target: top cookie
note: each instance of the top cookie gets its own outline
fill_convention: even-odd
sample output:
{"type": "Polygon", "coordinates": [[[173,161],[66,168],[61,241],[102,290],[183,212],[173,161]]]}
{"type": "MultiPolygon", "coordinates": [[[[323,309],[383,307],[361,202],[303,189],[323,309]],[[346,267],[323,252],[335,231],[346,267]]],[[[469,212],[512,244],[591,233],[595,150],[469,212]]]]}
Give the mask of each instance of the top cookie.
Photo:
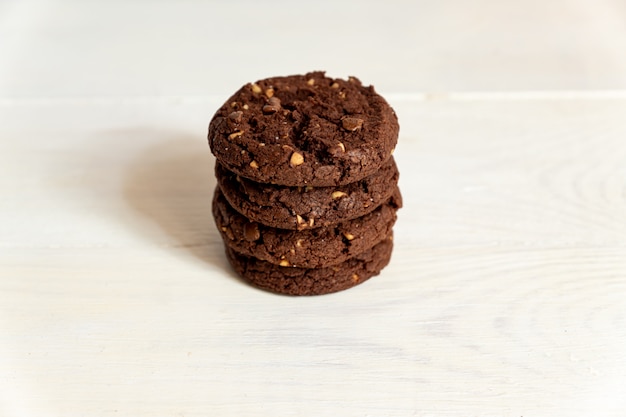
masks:
{"type": "Polygon", "coordinates": [[[270,78],[243,86],[217,111],[210,123],[208,137],[210,146],[217,159],[231,171],[257,182],[289,186],[331,186],[352,183],[372,174],[388,160],[397,142],[399,128],[395,112],[383,98],[377,94],[372,86],[364,87],[358,79],[351,77],[347,80],[328,78],[324,72],[313,72],[309,74],[270,78]]]}

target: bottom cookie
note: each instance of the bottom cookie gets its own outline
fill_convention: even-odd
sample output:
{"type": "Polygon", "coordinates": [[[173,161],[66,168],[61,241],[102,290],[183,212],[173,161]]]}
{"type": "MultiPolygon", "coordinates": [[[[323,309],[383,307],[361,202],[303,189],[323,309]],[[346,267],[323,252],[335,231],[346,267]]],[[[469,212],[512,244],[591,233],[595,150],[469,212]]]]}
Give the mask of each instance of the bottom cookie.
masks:
{"type": "Polygon", "coordinates": [[[230,248],[226,247],[226,253],[230,263],[237,273],[252,285],[265,290],[277,293],[291,295],[321,295],[344,290],[359,284],[376,275],[389,263],[393,247],[392,236],[390,235],[372,248],[335,266],[313,269],[309,269],[293,267],[282,267],[238,253],[230,248]]]}

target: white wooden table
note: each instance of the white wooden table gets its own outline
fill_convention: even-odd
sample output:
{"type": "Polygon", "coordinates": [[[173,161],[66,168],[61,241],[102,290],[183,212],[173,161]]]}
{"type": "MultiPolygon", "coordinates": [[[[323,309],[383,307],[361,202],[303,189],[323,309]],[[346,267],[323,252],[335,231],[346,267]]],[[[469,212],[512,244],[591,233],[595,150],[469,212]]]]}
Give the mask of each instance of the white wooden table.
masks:
{"type": "Polygon", "coordinates": [[[216,2],[84,1],[0,2],[0,416],[526,416],[626,416],[626,184],[626,3],[618,0],[379,2],[216,2]],[[291,298],[261,292],[242,283],[228,267],[210,213],[213,158],[204,139],[208,120],[227,96],[245,82],[273,75],[297,73],[324,68],[333,76],[356,75],[386,96],[399,114],[402,133],[396,153],[405,201],[396,229],[394,258],[383,274],[352,290],[323,297],[291,298]]]}

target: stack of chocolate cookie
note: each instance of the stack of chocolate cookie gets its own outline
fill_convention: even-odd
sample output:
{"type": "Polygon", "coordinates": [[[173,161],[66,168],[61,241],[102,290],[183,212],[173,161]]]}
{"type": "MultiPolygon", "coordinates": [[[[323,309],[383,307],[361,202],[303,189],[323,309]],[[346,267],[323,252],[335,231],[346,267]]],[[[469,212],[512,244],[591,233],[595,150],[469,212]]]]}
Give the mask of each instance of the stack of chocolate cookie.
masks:
{"type": "Polygon", "coordinates": [[[365,87],[354,76],[346,80],[328,78],[322,71],[301,75],[270,78],[243,86],[217,111],[209,126],[209,144],[217,160],[215,171],[218,183],[213,200],[213,215],[226,247],[227,256],[234,269],[246,280],[256,286],[273,292],[295,295],[310,295],[330,293],[354,286],[379,273],[389,262],[392,249],[392,228],[402,201],[397,185],[399,174],[392,156],[397,140],[399,128],[394,110],[371,86],[365,87]]]}

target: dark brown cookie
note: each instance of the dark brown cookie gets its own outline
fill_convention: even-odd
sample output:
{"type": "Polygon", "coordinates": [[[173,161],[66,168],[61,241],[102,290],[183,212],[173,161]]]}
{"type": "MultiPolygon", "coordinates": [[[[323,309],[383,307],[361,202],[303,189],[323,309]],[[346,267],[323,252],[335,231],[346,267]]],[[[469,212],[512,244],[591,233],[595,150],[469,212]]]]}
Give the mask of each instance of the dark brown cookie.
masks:
{"type": "Polygon", "coordinates": [[[343,221],[360,217],[371,212],[390,198],[395,191],[399,175],[395,162],[391,157],[380,170],[358,182],[336,187],[288,187],[257,183],[239,176],[223,167],[220,163],[216,163],[215,172],[218,183],[224,195],[232,207],[251,220],[270,226],[278,228],[297,230],[333,225],[343,221]]]}
{"type": "Polygon", "coordinates": [[[217,159],[231,171],[258,182],[290,186],[334,186],[358,181],[374,173],[388,160],[396,144],[399,130],[396,114],[386,101],[370,86],[365,88],[357,78],[351,77],[347,80],[328,78],[322,71],[305,74],[265,79],[243,86],[217,111],[210,123],[208,137],[210,146],[217,159]]]}
{"type": "Polygon", "coordinates": [[[392,251],[393,244],[391,235],[370,249],[337,265],[323,268],[313,269],[290,267],[283,267],[240,254],[227,246],[226,251],[228,259],[236,272],[252,285],[271,292],[290,295],[320,295],[344,290],[361,283],[373,276],[378,275],[383,268],[389,263],[392,251]]]}
{"type": "Polygon", "coordinates": [[[216,224],[226,245],[243,254],[281,266],[295,266],[303,268],[315,268],[338,264],[356,255],[369,249],[389,235],[396,220],[396,210],[401,206],[401,198],[397,187],[394,195],[372,212],[364,216],[327,227],[298,231],[273,228],[251,221],[232,208],[222,194],[221,190],[217,186],[213,201],[213,213],[216,224]]]}

